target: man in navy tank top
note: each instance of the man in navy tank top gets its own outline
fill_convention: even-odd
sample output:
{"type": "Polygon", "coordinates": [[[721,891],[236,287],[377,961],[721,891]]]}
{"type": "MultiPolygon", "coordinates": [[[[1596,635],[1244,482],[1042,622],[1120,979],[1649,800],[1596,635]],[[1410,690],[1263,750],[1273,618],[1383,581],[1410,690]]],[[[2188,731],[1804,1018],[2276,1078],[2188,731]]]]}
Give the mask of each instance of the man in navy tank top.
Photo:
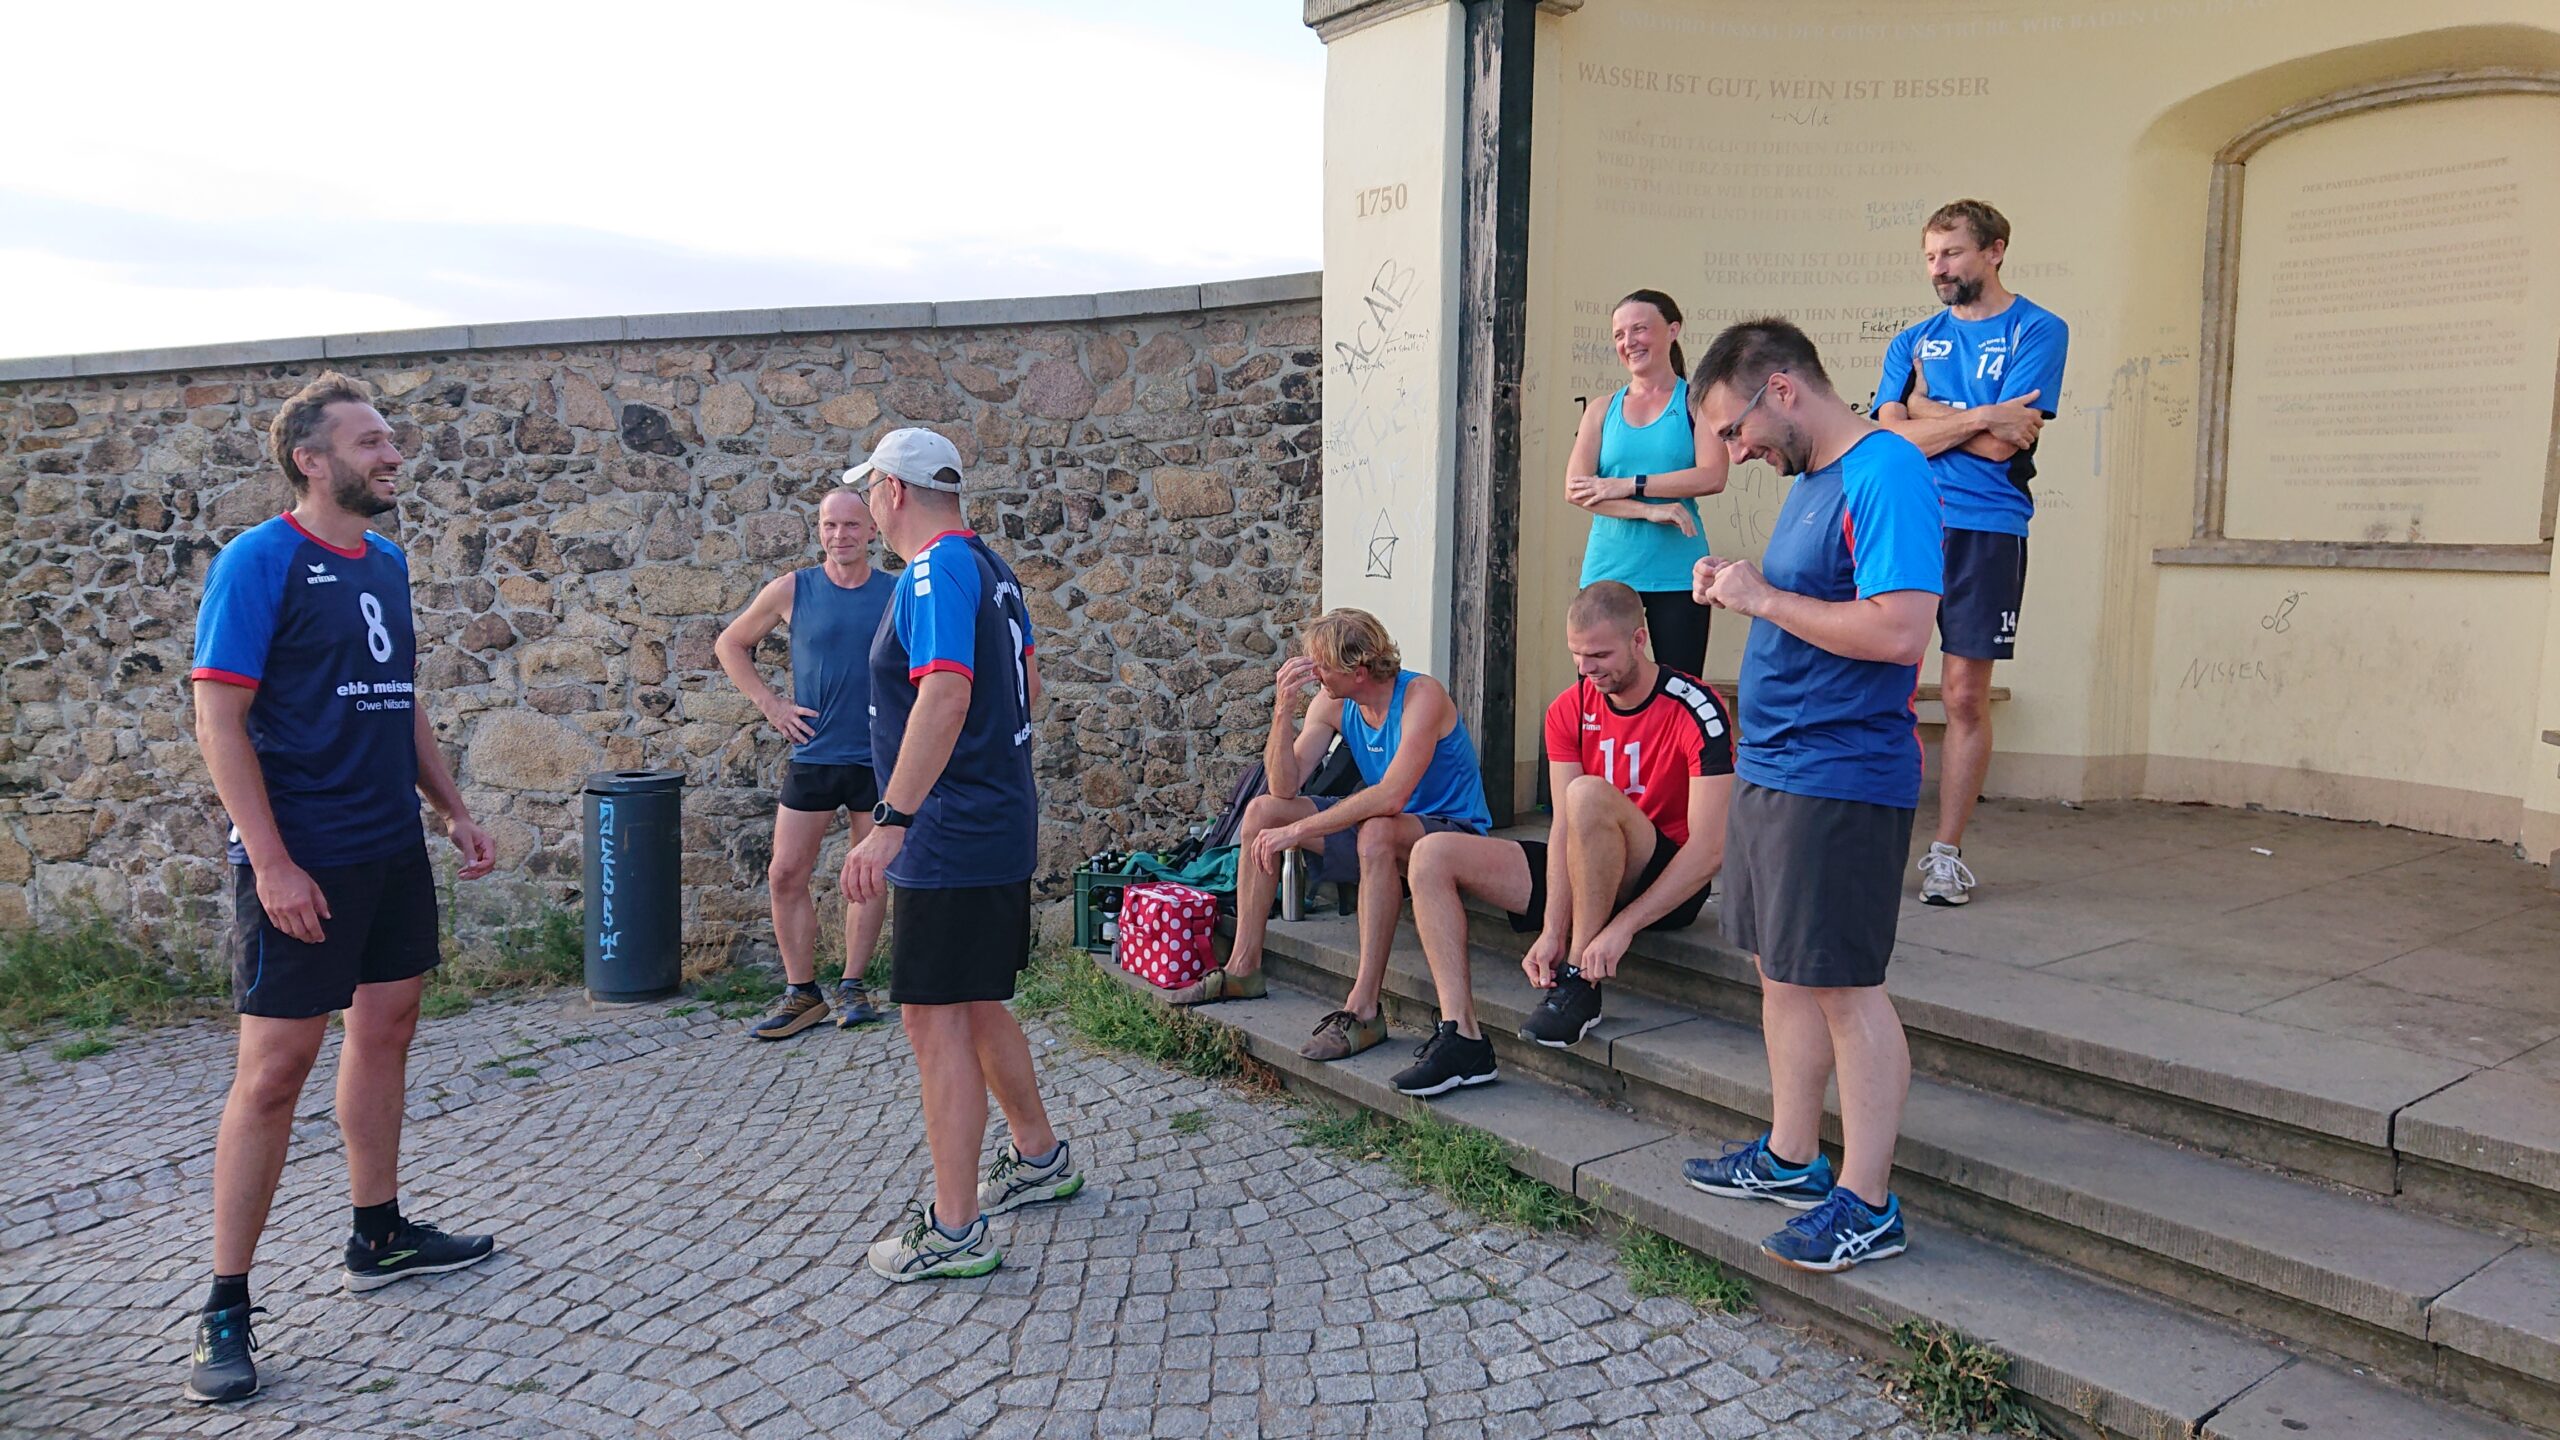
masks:
{"type": "MultiPolygon", "coordinates": [[[[715,641],[714,651],[724,672],[774,729],[794,744],[783,770],[768,877],[776,937],[788,984],[773,1013],[755,1022],[747,1033],[759,1040],[781,1040],[821,1023],[830,1011],[816,978],[817,919],[810,883],[821,846],[839,810],[848,813],[856,846],[869,834],[879,794],[871,746],[870,650],[895,588],[894,578],[873,568],[869,553],[877,529],[863,500],[850,489],[836,488],[817,507],[822,564],[796,570],[769,583],[715,641]],[[793,698],[786,702],[757,673],[754,651],[778,627],[787,627],[793,698]]],[[[837,988],[836,1023],[841,1029],[870,1024],[882,1019],[863,980],[887,912],[886,899],[846,906],[844,974],[837,988]]]]}
{"type": "Polygon", "coordinates": [[[1084,1180],[1046,1114],[1026,1037],[1006,1005],[1031,950],[1030,879],[1036,865],[1038,813],[1031,752],[1032,712],[1041,691],[1029,617],[1015,572],[963,522],[961,458],[949,439],[923,428],[890,431],[845,481],[861,493],[889,546],[908,561],[871,648],[874,756],[884,768],[874,830],[849,853],[841,876],[846,895],[858,905],[889,895],[893,910],[891,995],[916,1054],[933,1179],[931,1199],[868,1251],[871,1268],[893,1282],[986,1275],[1002,1263],[987,1217],[1076,1194],[1084,1180]],[[983,1184],[976,1173],[991,1090],[1011,1132],[983,1184]]]}
{"type": "Polygon", "coordinates": [[[344,1016],[335,1109],[349,1168],[353,1232],[345,1247],[343,1285],[356,1292],[477,1263],[495,1250],[490,1236],[452,1235],[401,1215],[397,1192],[406,1062],[427,973],[441,961],[436,882],[419,819],[422,794],[461,856],[460,879],[476,879],[494,868],[494,846],[464,805],[415,690],[415,632],[405,554],[366,522],[393,509],[401,451],[363,384],[329,371],[286,401],[270,426],[270,452],[291,486],[294,508],[225,544],[206,575],[191,673],[198,743],[230,826],[235,926],[229,944],[239,1022],[237,1070],[221,1119],[213,1165],[213,1286],[201,1312],[186,1395],[197,1402],[235,1402],[257,1392],[248,1273],[284,1166],[299,1098],[336,1012],[344,1016]]]}
{"type": "Polygon", "coordinates": [[[1194,1004],[1264,996],[1263,940],[1285,853],[1293,849],[1324,857],[1329,874],[1359,876],[1360,969],[1345,1006],[1322,1017],[1301,1055],[1318,1060],[1339,1060],[1372,1048],[1387,1036],[1379,997],[1400,911],[1405,870],[1414,847],[1424,836],[1453,830],[1481,836],[1492,827],[1475,748],[1446,688],[1437,680],[1402,667],[1398,649],[1377,618],[1363,611],[1337,608],[1311,622],[1299,653],[1280,667],[1264,761],[1269,792],[1250,801],[1241,824],[1236,935],[1229,962],[1194,986],[1166,997],[1174,1004],[1194,1004]],[[1310,798],[1297,793],[1339,734],[1364,783],[1349,796],[1310,798]]]}

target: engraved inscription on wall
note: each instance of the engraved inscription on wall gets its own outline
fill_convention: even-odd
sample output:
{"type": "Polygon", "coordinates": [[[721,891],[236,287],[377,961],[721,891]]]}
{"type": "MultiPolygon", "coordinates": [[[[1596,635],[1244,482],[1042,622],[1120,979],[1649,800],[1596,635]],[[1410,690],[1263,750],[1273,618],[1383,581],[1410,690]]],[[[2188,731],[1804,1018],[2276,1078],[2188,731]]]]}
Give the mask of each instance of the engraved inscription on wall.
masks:
{"type": "Polygon", "coordinates": [[[2547,142],[2560,118],[2560,100],[2519,94],[2439,101],[2349,116],[2273,142],[2245,166],[2224,533],[2237,538],[2432,543],[2527,543],[2539,538],[2560,337],[2560,242],[2560,151],[2547,142]]]}

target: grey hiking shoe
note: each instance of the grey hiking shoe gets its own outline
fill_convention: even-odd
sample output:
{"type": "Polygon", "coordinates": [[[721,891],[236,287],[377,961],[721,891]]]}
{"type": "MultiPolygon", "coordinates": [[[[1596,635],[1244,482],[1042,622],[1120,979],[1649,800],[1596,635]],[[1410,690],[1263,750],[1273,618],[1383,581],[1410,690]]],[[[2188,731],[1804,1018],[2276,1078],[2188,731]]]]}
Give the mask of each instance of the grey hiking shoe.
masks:
{"type": "Polygon", "coordinates": [[[1348,1010],[1337,1010],[1326,1015],[1319,1021],[1310,1040],[1299,1052],[1303,1057],[1321,1061],[1336,1061],[1358,1054],[1383,1042],[1387,1037],[1388,1029],[1382,1013],[1367,1019],[1361,1019],[1348,1010]]]}

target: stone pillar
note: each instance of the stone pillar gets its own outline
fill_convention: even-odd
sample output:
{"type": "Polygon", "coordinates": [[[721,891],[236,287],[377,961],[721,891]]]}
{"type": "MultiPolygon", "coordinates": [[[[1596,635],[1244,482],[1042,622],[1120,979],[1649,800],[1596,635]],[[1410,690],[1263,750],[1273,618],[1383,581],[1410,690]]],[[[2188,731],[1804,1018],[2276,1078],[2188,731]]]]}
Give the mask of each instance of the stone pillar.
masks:
{"type": "Polygon", "coordinates": [[[1450,667],[1451,523],[1458,383],[1459,259],[1464,204],[1458,152],[1464,85],[1464,11],[1451,0],[1307,0],[1306,20],[1328,44],[1324,123],[1324,605],[1357,607],[1377,614],[1400,644],[1407,665],[1446,678],[1450,667]]]}

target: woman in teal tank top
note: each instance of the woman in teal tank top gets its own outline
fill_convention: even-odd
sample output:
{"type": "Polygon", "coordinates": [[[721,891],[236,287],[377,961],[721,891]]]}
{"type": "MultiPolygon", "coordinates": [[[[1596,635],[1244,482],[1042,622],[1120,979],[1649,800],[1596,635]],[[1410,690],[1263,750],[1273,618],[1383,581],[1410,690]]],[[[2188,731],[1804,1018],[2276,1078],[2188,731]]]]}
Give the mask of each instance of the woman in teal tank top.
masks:
{"type": "Polygon", "coordinates": [[[1654,290],[1637,290],[1612,311],[1613,344],[1631,379],[1603,405],[1586,406],[1568,466],[1567,498],[1593,516],[1579,584],[1616,580],[1636,590],[1643,601],[1655,660],[1695,676],[1703,673],[1710,611],[1692,600],[1691,579],[1696,561],[1710,553],[1694,497],[1721,493],[1727,481],[1727,458],[1721,446],[1696,444],[1678,336],[1682,317],[1672,297],[1654,290]]]}

